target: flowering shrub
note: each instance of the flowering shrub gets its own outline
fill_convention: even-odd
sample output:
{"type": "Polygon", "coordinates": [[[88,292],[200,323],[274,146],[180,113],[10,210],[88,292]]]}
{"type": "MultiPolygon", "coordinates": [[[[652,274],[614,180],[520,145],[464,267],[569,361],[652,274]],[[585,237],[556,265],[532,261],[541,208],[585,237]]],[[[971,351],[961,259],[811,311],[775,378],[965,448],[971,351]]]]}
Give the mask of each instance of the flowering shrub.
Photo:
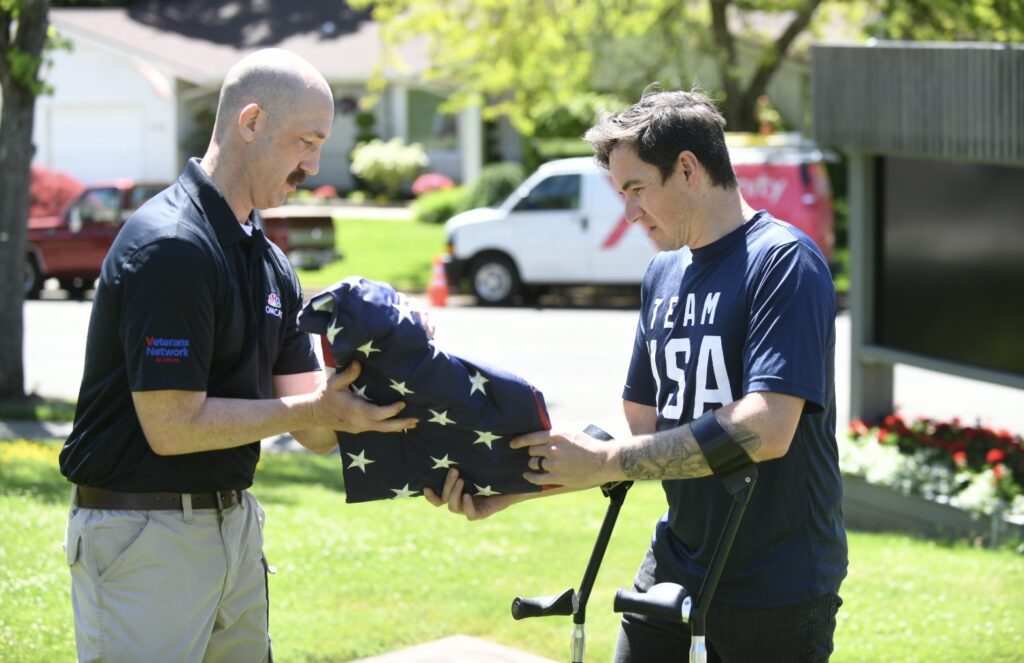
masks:
{"type": "Polygon", "coordinates": [[[335,186],[325,184],[313,189],[313,194],[316,198],[325,199],[333,199],[338,198],[338,192],[335,186]]]}
{"type": "Polygon", "coordinates": [[[40,216],[53,216],[59,214],[67,203],[75,196],[83,190],[84,186],[81,182],[64,172],[56,171],[37,165],[32,165],[30,173],[29,210],[30,218],[40,216]]]}
{"type": "Polygon", "coordinates": [[[397,137],[386,142],[376,139],[360,144],[353,150],[350,168],[353,174],[372,185],[384,190],[390,198],[395,198],[403,181],[413,178],[422,170],[429,166],[429,160],[421,145],[417,143],[406,145],[397,137]]]}
{"type": "Polygon", "coordinates": [[[454,188],[455,184],[450,178],[440,173],[432,172],[421,175],[413,182],[411,191],[417,197],[430,192],[440,190],[446,190],[454,188]]]}
{"type": "Polygon", "coordinates": [[[988,516],[1000,508],[1012,515],[1024,515],[1024,448],[1021,437],[1004,430],[997,431],[979,426],[963,426],[957,418],[948,423],[919,418],[908,424],[897,414],[892,414],[876,425],[857,420],[851,423],[847,439],[839,439],[840,465],[843,473],[863,477],[868,483],[886,485],[907,494],[913,494],[988,516]]]}

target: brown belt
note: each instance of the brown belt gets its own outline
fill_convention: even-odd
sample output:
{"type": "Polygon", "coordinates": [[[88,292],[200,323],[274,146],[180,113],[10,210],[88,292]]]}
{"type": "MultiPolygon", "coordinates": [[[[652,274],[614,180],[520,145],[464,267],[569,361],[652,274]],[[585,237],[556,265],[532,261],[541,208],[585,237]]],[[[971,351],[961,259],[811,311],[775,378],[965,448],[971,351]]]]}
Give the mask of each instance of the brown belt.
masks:
{"type": "MultiPolygon", "coordinates": [[[[82,508],[97,509],[132,510],[182,510],[182,493],[164,492],[132,493],[114,491],[93,487],[78,485],[77,490],[77,505],[82,508]]],[[[190,493],[192,509],[223,509],[233,506],[241,501],[241,491],[231,490],[218,492],[190,493]]]]}

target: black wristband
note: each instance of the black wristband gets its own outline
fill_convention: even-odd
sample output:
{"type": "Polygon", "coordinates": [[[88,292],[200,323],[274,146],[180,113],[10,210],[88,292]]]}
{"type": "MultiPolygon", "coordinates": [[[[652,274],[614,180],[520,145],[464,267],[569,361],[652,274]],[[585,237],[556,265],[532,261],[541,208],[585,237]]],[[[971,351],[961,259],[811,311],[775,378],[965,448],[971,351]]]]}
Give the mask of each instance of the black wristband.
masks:
{"type": "Polygon", "coordinates": [[[690,422],[690,429],[713,473],[723,479],[727,476],[753,465],[753,461],[743,448],[738,444],[720,424],[712,411],[708,411],[700,417],[690,422]]]}

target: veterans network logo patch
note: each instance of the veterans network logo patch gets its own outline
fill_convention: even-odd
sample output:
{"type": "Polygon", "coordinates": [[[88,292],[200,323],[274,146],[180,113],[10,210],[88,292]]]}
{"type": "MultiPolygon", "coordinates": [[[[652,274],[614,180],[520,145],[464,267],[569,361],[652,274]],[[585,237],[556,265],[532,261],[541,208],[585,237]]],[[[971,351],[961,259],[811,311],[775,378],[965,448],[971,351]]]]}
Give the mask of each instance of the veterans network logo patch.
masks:
{"type": "Polygon", "coordinates": [[[270,292],[267,299],[267,304],[265,308],[266,313],[282,319],[281,302],[278,293],[270,292]]]}
{"type": "Polygon", "coordinates": [[[190,340],[186,338],[181,339],[146,336],[145,339],[146,346],[145,351],[145,356],[153,358],[156,363],[180,363],[182,359],[190,357],[190,340]]]}

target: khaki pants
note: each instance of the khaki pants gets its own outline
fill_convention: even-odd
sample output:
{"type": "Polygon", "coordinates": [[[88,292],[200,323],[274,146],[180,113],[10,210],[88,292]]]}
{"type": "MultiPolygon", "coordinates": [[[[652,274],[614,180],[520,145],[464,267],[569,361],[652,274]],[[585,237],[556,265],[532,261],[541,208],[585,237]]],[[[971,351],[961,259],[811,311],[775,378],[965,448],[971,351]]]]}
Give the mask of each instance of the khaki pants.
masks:
{"type": "Polygon", "coordinates": [[[246,492],[241,503],[219,512],[215,509],[192,509],[187,498],[183,510],[149,511],[92,509],[71,506],[65,546],[72,579],[72,595],[78,660],[113,662],[255,662],[272,660],[268,627],[267,563],[262,552],[264,513],[256,499],[246,492]]]}

